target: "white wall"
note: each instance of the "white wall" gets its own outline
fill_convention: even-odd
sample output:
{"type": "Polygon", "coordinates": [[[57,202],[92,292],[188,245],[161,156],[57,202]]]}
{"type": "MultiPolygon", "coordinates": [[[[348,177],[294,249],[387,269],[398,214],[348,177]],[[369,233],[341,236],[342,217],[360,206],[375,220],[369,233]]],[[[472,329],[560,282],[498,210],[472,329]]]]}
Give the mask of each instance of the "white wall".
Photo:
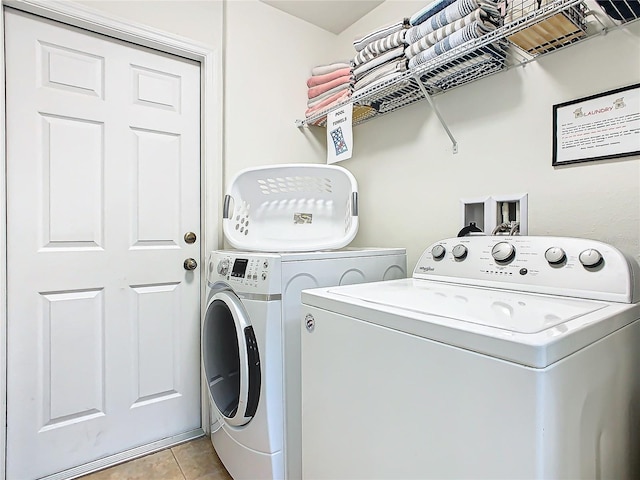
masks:
{"type": "Polygon", "coordinates": [[[160,1],[146,0],[76,0],[76,2],[121,18],[178,35],[188,39],[215,47],[219,47],[222,41],[222,27],[223,1],[175,0],[160,1]]]}
{"type": "Polygon", "coordinates": [[[324,132],[317,129],[299,129],[295,127],[295,119],[303,116],[307,98],[306,80],[310,75],[310,70],[316,63],[331,62],[337,45],[335,35],[258,1],[231,1],[226,4],[225,66],[225,154],[228,180],[240,169],[252,166],[279,163],[317,163],[324,159],[324,132]]]}
{"type": "MultiPolygon", "coordinates": [[[[353,245],[407,246],[411,269],[425,247],[439,239],[456,235],[460,228],[460,198],[525,192],[529,194],[529,235],[562,235],[592,238],[610,243],[636,258],[640,258],[640,173],[637,157],[552,168],[552,105],[640,82],[640,24],[636,23],[623,30],[609,33],[554,53],[526,66],[515,68],[437,96],[434,100],[459,144],[459,153],[454,155],[449,140],[426,100],[356,127],[354,131],[354,158],[341,163],[359,180],[361,227],[353,245]]],[[[412,14],[426,3],[388,0],[340,35],[340,55],[353,55],[352,38],[412,14]]]]}

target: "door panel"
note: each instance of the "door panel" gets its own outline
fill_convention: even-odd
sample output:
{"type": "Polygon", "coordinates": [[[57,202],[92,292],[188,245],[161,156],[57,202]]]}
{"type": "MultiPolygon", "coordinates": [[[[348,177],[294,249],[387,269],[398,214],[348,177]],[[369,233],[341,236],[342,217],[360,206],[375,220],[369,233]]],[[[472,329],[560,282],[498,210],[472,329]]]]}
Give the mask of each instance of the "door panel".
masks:
{"type": "Polygon", "coordinates": [[[198,63],[121,42],[9,9],[5,12],[7,81],[7,272],[8,276],[7,478],[20,480],[41,477],[200,427],[199,271],[187,272],[183,267],[184,258],[200,256],[200,69],[198,63]],[[199,241],[187,245],[182,238],[186,231],[196,232],[199,241]]]}
{"type": "Polygon", "coordinates": [[[103,247],[103,231],[104,213],[102,174],[104,167],[104,124],[78,119],[39,114],[42,120],[41,129],[43,136],[41,162],[42,202],[43,248],[86,247],[103,247]]]}
{"type": "Polygon", "coordinates": [[[180,294],[181,284],[170,284],[168,285],[154,285],[133,287],[132,291],[135,296],[133,300],[136,310],[133,316],[136,320],[136,332],[134,340],[134,347],[136,351],[134,367],[134,374],[137,378],[135,400],[134,407],[153,401],[159,401],[179,394],[179,383],[176,356],[179,352],[179,346],[175,344],[179,336],[179,316],[180,294]]]}
{"type": "Polygon", "coordinates": [[[104,335],[104,300],[103,289],[45,293],[41,295],[43,316],[41,349],[43,366],[39,383],[44,387],[41,408],[43,420],[41,430],[57,429],[69,424],[90,420],[98,416],[104,416],[104,350],[102,346],[104,335]]]}
{"type": "Polygon", "coordinates": [[[133,165],[135,182],[131,202],[135,210],[131,213],[135,223],[133,231],[137,233],[133,247],[177,246],[180,232],[180,205],[175,203],[174,199],[179,197],[181,188],[180,181],[180,135],[164,132],[155,132],[136,129],[131,129],[136,150],[133,165]]]}

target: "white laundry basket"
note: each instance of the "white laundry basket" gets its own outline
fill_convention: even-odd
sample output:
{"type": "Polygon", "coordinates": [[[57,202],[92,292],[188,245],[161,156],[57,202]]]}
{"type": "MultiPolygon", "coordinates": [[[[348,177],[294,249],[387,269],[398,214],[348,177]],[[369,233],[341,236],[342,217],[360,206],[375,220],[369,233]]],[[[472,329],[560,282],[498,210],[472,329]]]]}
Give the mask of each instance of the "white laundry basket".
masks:
{"type": "Polygon", "coordinates": [[[344,168],[330,165],[298,164],[284,164],[246,169],[238,173],[229,185],[225,197],[223,216],[223,229],[226,239],[234,248],[252,251],[279,252],[311,251],[342,248],[352,241],[358,229],[357,183],[352,174],[344,168]]]}

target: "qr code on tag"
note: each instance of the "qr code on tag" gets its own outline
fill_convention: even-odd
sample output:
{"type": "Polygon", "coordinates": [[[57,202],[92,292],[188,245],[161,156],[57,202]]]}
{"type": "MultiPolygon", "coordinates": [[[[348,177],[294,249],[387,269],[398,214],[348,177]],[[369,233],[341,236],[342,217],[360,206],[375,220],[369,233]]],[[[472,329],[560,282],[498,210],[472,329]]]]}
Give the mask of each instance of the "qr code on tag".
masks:
{"type": "Polygon", "coordinates": [[[348,151],[347,145],[344,139],[343,133],[341,127],[339,127],[330,132],[335,147],[336,155],[339,155],[347,151],[348,151]]]}

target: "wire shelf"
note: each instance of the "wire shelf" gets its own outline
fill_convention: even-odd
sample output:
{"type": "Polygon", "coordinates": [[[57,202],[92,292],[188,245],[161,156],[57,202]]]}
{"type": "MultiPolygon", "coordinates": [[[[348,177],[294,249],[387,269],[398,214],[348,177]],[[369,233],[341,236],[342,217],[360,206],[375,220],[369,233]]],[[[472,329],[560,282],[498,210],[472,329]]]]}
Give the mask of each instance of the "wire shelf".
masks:
{"type": "Polygon", "coordinates": [[[433,96],[516,66],[523,65],[544,55],[583,40],[638,20],[640,16],[640,0],[595,1],[594,9],[589,9],[585,0],[511,0],[502,18],[502,24],[492,31],[441,54],[423,64],[389,78],[380,80],[361,90],[355,91],[349,99],[304,119],[295,121],[298,127],[313,125],[326,127],[326,117],[328,113],[349,104],[354,104],[353,125],[359,124],[425,99],[425,94],[433,96]]]}

